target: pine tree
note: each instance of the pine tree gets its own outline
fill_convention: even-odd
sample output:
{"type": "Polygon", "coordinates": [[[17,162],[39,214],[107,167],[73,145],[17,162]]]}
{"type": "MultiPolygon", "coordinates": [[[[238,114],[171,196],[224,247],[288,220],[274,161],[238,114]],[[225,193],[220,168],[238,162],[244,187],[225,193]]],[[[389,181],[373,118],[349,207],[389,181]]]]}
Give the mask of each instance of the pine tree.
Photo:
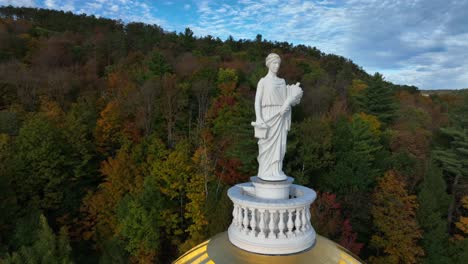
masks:
{"type": "Polygon", "coordinates": [[[452,126],[450,127],[440,129],[441,133],[449,139],[449,146],[438,148],[433,152],[435,160],[442,165],[442,169],[452,176],[453,180],[451,183],[451,192],[452,198],[448,210],[448,217],[449,231],[451,230],[451,226],[453,222],[453,216],[456,205],[459,186],[460,182],[468,179],[468,96],[466,96],[463,105],[457,109],[454,109],[452,116],[452,126]]]}
{"type": "Polygon", "coordinates": [[[375,158],[377,153],[382,147],[379,142],[379,138],[373,130],[372,124],[368,120],[364,119],[360,114],[355,114],[350,122],[343,119],[338,121],[336,127],[336,131],[333,140],[336,156],[336,164],[330,175],[325,180],[325,184],[331,188],[331,191],[338,194],[344,194],[352,192],[356,190],[361,191],[368,191],[372,186],[375,181],[375,177],[378,172],[374,165],[375,158]]]}
{"type": "Polygon", "coordinates": [[[362,97],[357,98],[359,107],[366,113],[377,116],[379,120],[383,123],[388,124],[394,119],[396,113],[397,107],[394,97],[393,92],[388,84],[384,80],[382,74],[376,73],[369,82],[369,86],[363,91],[362,97]]]}
{"type": "Polygon", "coordinates": [[[376,178],[379,173],[380,168],[376,168],[376,158],[382,147],[376,134],[372,132],[372,125],[368,120],[364,119],[359,114],[355,114],[349,123],[345,118],[337,121],[335,133],[333,136],[333,146],[335,150],[336,163],[330,173],[321,179],[319,183],[323,184],[326,190],[337,194],[343,205],[344,210],[344,215],[349,218],[352,226],[359,236],[359,241],[367,241],[371,235],[369,227],[371,220],[370,211],[369,194],[375,184],[376,178]]]}
{"type": "Polygon", "coordinates": [[[428,171],[420,190],[418,197],[419,207],[417,213],[418,222],[423,230],[422,245],[426,254],[423,260],[426,264],[450,263],[450,259],[448,255],[447,249],[449,245],[449,237],[445,215],[446,215],[450,197],[446,192],[446,184],[443,178],[441,170],[435,166],[432,166],[428,171]]]}
{"type": "Polygon", "coordinates": [[[144,78],[157,78],[161,79],[162,78],[164,74],[172,72],[172,68],[171,67],[166,61],[166,60],[162,54],[155,50],[153,50],[148,56],[146,60],[145,61],[147,65],[148,70],[144,78]]]}
{"type": "Polygon", "coordinates": [[[424,251],[417,243],[422,235],[415,217],[418,204],[414,195],[409,195],[405,185],[393,171],[389,171],[379,180],[372,196],[373,204],[371,211],[373,218],[374,225],[377,231],[372,237],[369,245],[377,250],[377,255],[373,256],[369,259],[370,263],[417,263],[420,256],[424,255],[424,251]]]}

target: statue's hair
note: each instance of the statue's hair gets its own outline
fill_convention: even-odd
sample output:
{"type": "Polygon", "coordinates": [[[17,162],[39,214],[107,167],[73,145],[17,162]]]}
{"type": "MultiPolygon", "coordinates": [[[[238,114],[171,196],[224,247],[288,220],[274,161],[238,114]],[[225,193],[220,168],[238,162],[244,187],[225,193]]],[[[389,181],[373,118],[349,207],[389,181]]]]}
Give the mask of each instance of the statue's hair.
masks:
{"type": "Polygon", "coordinates": [[[266,56],[265,63],[268,68],[270,64],[271,63],[276,60],[277,60],[281,61],[280,56],[278,54],[274,53],[270,53],[267,57],[266,56]]]}

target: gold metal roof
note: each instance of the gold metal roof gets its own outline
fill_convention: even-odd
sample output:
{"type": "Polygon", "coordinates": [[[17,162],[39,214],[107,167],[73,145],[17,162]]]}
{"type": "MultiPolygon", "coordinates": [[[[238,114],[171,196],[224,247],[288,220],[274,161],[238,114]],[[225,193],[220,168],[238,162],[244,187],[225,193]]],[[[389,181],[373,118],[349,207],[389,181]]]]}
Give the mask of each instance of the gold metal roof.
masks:
{"type": "Polygon", "coordinates": [[[191,249],[175,261],[174,264],[196,263],[211,264],[217,263],[222,264],[228,263],[257,264],[285,264],[289,263],[320,264],[352,264],[363,263],[360,259],[341,246],[326,238],[318,235],[315,245],[310,249],[296,254],[286,255],[262,255],[245,251],[231,244],[228,238],[227,232],[223,232],[204,242],[191,249]]]}

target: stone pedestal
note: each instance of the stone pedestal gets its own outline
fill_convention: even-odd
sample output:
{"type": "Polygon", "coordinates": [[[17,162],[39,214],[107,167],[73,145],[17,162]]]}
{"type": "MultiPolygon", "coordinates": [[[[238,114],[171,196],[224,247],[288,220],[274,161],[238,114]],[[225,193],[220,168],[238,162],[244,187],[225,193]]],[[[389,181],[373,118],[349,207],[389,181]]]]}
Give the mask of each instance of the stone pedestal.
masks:
{"type": "Polygon", "coordinates": [[[288,177],[287,181],[273,182],[264,181],[256,177],[252,177],[251,182],[239,184],[232,187],[228,190],[228,196],[234,202],[233,219],[228,231],[229,240],[236,246],[247,251],[263,254],[274,255],[280,255],[297,253],[311,248],[315,244],[316,234],[310,222],[310,207],[312,203],[316,198],[316,194],[313,190],[303,186],[292,184],[294,178],[288,177]]]}
{"type": "Polygon", "coordinates": [[[290,187],[294,179],[290,177],[283,181],[266,181],[256,176],[250,178],[255,190],[255,195],[257,198],[278,200],[279,199],[288,199],[290,192],[290,187]]]}

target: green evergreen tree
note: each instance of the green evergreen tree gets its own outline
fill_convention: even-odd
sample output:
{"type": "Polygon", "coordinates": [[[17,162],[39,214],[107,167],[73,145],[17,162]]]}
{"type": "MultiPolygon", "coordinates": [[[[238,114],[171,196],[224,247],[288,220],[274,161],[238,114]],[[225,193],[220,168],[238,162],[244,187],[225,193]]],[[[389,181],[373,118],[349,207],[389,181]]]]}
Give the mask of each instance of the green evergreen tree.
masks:
{"type": "Polygon", "coordinates": [[[435,166],[431,166],[425,178],[418,195],[418,199],[419,207],[417,213],[417,217],[419,224],[423,230],[422,246],[425,252],[425,256],[423,262],[427,264],[450,263],[451,261],[448,255],[447,249],[449,245],[449,237],[446,218],[447,210],[450,198],[446,191],[446,184],[443,178],[442,171],[435,166]]]}
{"type": "Polygon", "coordinates": [[[375,182],[375,178],[378,173],[378,169],[374,165],[376,155],[382,148],[379,142],[379,137],[371,132],[371,127],[370,123],[364,120],[360,115],[355,114],[350,122],[344,119],[339,120],[336,125],[336,130],[333,139],[333,146],[335,150],[336,160],[336,164],[328,177],[324,179],[324,183],[329,188],[331,192],[343,195],[358,191],[368,191],[372,188],[372,184],[375,182]]]}
{"type": "Polygon", "coordinates": [[[371,132],[372,128],[371,123],[363,119],[361,115],[355,114],[350,122],[344,118],[338,120],[333,137],[333,146],[335,151],[336,161],[335,165],[329,174],[322,178],[319,183],[325,190],[337,194],[343,206],[345,216],[349,218],[354,229],[358,234],[359,241],[365,242],[370,238],[371,232],[369,228],[371,221],[369,197],[378,175],[381,169],[376,167],[375,162],[377,154],[381,151],[382,147],[379,142],[379,136],[371,132]]]}
{"type": "Polygon", "coordinates": [[[389,84],[384,81],[383,77],[380,73],[376,73],[370,80],[367,88],[363,91],[362,95],[357,98],[360,109],[366,113],[371,114],[377,116],[380,121],[386,124],[390,123],[394,118],[396,114],[397,107],[393,92],[389,84]]]}
{"type": "Polygon", "coordinates": [[[468,96],[465,96],[464,104],[460,107],[454,110],[452,114],[452,126],[440,129],[441,133],[448,139],[450,145],[437,148],[434,152],[434,157],[437,162],[442,165],[442,169],[450,175],[453,179],[451,182],[451,192],[452,198],[448,210],[448,216],[449,232],[453,220],[453,216],[456,205],[457,194],[459,191],[459,183],[468,179],[468,96]]]}
{"type": "Polygon", "coordinates": [[[37,225],[33,228],[34,232],[30,238],[30,244],[22,245],[18,251],[8,254],[2,263],[11,264],[20,264],[24,263],[39,264],[52,264],[56,263],[59,264],[72,263],[71,252],[72,251],[70,246],[66,230],[62,228],[59,235],[55,235],[51,228],[49,226],[46,219],[43,215],[40,214],[37,225]]]}
{"type": "Polygon", "coordinates": [[[333,164],[334,158],[334,154],[332,151],[332,132],[331,123],[322,118],[308,118],[302,122],[293,126],[291,130],[291,135],[288,140],[288,146],[285,167],[287,168],[286,172],[291,174],[299,184],[308,185],[328,169],[333,164]]]}
{"type": "Polygon", "coordinates": [[[161,79],[165,73],[171,73],[172,71],[172,67],[167,62],[163,55],[159,52],[155,50],[154,49],[148,56],[146,60],[146,65],[147,63],[148,70],[146,78],[157,78],[161,79]]]}

